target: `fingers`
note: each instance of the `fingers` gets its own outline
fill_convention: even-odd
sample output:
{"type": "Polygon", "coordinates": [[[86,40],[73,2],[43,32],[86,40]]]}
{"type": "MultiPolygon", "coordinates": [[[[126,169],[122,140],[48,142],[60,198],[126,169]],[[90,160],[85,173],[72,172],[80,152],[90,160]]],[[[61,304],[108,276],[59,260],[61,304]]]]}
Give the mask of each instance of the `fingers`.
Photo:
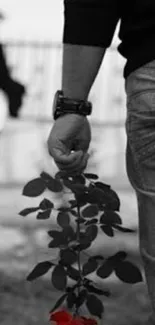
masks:
{"type": "Polygon", "coordinates": [[[65,160],[65,164],[63,161],[59,162],[60,161],[55,160],[55,162],[59,167],[59,168],[67,170],[72,169],[78,168],[76,167],[80,165],[83,158],[83,153],[81,153],[77,156],[76,156],[74,160],[70,162],[71,161],[66,162],[65,160]]]}
{"type": "Polygon", "coordinates": [[[80,150],[72,152],[68,149],[68,151],[66,147],[64,148],[61,142],[61,147],[59,148],[53,148],[55,147],[50,148],[49,152],[50,154],[53,158],[56,164],[61,171],[71,171],[82,170],[86,168],[87,162],[89,155],[89,154],[80,150]]]}
{"type": "Polygon", "coordinates": [[[67,153],[63,153],[63,151],[59,149],[55,148],[53,148],[52,151],[51,155],[53,156],[54,160],[58,163],[66,165],[70,165],[75,164],[73,163],[77,161],[77,160],[82,158],[83,154],[82,150],[76,151],[70,153],[70,151],[67,155],[67,153]]]}
{"type": "Polygon", "coordinates": [[[79,172],[79,173],[83,171],[86,168],[89,156],[89,154],[87,153],[83,153],[83,154],[82,158],[80,155],[72,164],[68,164],[58,163],[55,161],[59,169],[63,171],[74,172],[79,172]]]}

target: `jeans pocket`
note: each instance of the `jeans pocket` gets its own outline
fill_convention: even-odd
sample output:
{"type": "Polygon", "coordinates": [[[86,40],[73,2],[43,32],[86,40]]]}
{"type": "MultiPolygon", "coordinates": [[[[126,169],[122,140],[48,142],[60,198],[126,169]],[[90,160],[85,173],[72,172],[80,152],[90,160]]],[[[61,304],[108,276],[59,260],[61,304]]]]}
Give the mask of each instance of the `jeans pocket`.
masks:
{"type": "Polygon", "coordinates": [[[145,91],[146,92],[141,92],[130,98],[130,102],[128,102],[128,108],[126,125],[128,137],[133,148],[137,158],[140,163],[146,163],[150,166],[153,164],[155,168],[155,91],[149,90],[145,91]]]}
{"type": "Polygon", "coordinates": [[[153,191],[155,190],[155,91],[141,92],[138,96],[132,98],[129,103],[127,108],[128,108],[126,123],[126,128],[127,136],[130,146],[134,160],[135,166],[140,178],[139,181],[143,183],[143,189],[153,191]]]}
{"type": "Polygon", "coordinates": [[[155,92],[155,60],[154,60],[147,63],[139,68],[135,70],[129,75],[125,81],[125,88],[127,96],[127,103],[129,103],[134,99],[140,95],[142,95],[148,92],[155,92]]]}
{"type": "MultiPolygon", "coordinates": [[[[132,101],[135,100],[140,97],[141,99],[141,96],[145,96],[145,93],[147,97],[148,92],[147,88],[146,90],[140,90],[136,89],[138,90],[131,92],[133,93],[128,94],[127,98],[127,102],[130,106],[130,102],[132,106],[132,101]]],[[[150,94],[155,92],[155,89],[153,89],[151,90],[150,88],[149,92],[150,94]]]]}

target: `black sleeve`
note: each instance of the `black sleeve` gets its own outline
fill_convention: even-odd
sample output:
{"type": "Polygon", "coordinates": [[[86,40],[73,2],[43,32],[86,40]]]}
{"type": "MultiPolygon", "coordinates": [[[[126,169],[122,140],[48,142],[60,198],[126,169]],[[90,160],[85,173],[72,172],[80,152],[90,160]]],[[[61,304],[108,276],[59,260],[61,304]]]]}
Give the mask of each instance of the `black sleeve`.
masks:
{"type": "Polygon", "coordinates": [[[119,12],[118,0],[64,0],[64,24],[63,39],[63,43],[70,44],[84,45],[97,46],[106,48],[110,46],[112,41],[115,30],[120,17],[119,12]]]}

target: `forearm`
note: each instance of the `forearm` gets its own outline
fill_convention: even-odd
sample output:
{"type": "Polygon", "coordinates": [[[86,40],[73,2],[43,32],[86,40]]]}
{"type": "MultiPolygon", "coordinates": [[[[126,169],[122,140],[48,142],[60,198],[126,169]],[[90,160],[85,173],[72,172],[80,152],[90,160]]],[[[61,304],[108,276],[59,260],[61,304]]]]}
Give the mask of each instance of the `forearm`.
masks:
{"type": "Polygon", "coordinates": [[[105,53],[106,49],[101,47],[80,45],[63,44],[63,54],[62,77],[62,89],[64,93],[65,97],[77,99],[87,99],[91,88],[97,75],[105,53]]]}

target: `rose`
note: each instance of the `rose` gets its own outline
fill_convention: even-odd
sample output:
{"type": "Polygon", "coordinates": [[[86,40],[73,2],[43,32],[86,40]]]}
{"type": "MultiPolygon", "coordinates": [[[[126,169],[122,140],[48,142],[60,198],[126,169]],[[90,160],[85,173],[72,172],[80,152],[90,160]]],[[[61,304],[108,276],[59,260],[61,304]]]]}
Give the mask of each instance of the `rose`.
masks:
{"type": "Polygon", "coordinates": [[[54,313],[50,313],[50,321],[53,322],[53,320],[56,324],[57,325],[97,325],[97,321],[95,319],[87,318],[83,316],[77,316],[75,317],[68,312],[64,310],[62,310],[54,313]]]}

